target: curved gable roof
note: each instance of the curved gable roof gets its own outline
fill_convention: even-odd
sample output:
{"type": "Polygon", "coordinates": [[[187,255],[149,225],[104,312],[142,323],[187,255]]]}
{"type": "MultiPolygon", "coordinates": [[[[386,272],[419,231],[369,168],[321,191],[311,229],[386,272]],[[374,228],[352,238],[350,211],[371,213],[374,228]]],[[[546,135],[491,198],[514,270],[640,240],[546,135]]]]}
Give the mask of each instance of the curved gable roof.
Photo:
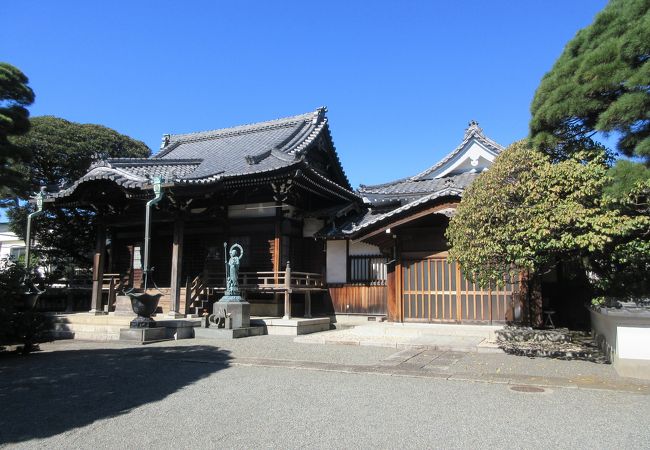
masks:
{"type": "Polygon", "coordinates": [[[356,197],[344,172],[332,141],[325,108],[321,107],[310,113],[269,121],[203,132],[165,136],[164,146],[160,152],[148,158],[134,158],[110,159],[94,163],[85,175],[50,197],[60,198],[70,195],[83,183],[96,180],[110,180],[123,187],[141,189],[150,184],[150,179],[160,175],[167,181],[179,184],[199,184],[215,182],[223,179],[306,166],[335,189],[340,189],[356,197]],[[328,164],[319,164],[311,153],[315,147],[324,151],[328,164]]]}
{"type": "Polygon", "coordinates": [[[309,163],[307,151],[313,144],[320,142],[325,146],[336,166],[330,175],[334,181],[347,189],[352,190],[341,165],[332,142],[326,115],[326,108],[322,107],[312,112],[295,116],[263,122],[203,132],[166,136],[164,148],[152,159],[202,159],[201,165],[184,180],[188,182],[204,182],[228,176],[238,176],[274,170],[294,164],[305,158],[309,163]]]}
{"type": "Polygon", "coordinates": [[[360,185],[359,194],[372,204],[396,201],[403,204],[424,196],[437,192],[445,187],[464,189],[471,183],[481,170],[485,169],[504,148],[494,141],[486,137],[476,121],[471,121],[460,144],[441,160],[432,166],[416,175],[377,185],[360,185]],[[472,166],[477,166],[478,170],[472,166]]]}

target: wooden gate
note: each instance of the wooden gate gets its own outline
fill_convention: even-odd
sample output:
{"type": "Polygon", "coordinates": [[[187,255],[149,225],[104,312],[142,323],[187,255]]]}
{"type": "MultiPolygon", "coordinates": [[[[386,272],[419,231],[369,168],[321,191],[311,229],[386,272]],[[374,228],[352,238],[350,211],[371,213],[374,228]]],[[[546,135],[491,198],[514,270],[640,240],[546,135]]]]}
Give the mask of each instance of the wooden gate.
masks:
{"type": "Polygon", "coordinates": [[[417,260],[402,260],[401,289],[402,311],[404,321],[419,322],[430,322],[505,323],[507,311],[513,306],[513,295],[518,289],[518,281],[508,282],[502,287],[484,289],[466,279],[457,263],[440,258],[417,260]]]}

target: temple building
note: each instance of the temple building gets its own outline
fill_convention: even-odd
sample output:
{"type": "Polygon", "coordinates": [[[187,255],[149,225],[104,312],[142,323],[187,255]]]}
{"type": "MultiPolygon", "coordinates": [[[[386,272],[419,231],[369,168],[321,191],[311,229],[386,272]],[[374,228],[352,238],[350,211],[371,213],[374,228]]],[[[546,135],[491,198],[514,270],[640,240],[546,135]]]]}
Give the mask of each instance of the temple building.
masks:
{"type": "Polygon", "coordinates": [[[325,107],[306,114],[232,128],[178,135],[164,135],[160,152],[148,158],[110,159],[96,162],[82,178],[47,197],[48,208],[69,207],[91,208],[99,216],[93,273],[92,312],[111,311],[113,298],[101,289],[106,274],[114,274],[119,284],[114,289],[143,288],[164,292],[160,305],[163,314],[177,317],[201,313],[225,292],[224,245],[241,244],[245,251],[241,262],[240,283],[254,315],[283,317],[321,315],[382,317],[399,322],[502,323],[522,317],[517,279],[502,288],[482,289],[465,279],[459,266],[446,260],[448,245],[443,234],[466,188],[504,148],[484,135],[477,123],[471,122],[460,144],[443,159],[417,175],[379,185],[360,187],[356,192],[349,183],[334,146],[325,107]],[[145,236],[145,205],[152,200],[151,232],[145,236]],[[151,247],[152,270],[142,264],[147,238],[151,247]],[[145,283],[145,271],[152,283],[145,283]]]}
{"type": "Polygon", "coordinates": [[[483,289],[468,281],[456,263],[447,261],[448,244],[444,235],[448,224],[467,186],[482,172],[487,170],[503,147],[485,136],[476,122],[471,121],[460,144],[440,161],[416,175],[378,185],[368,186],[362,185],[358,191],[364,202],[364,211],[319,235],[327,240],[327,281],[335,313],[379,314],[386,315],[388,320],[400,322],[435,322],[496,324],[520,319],[522,312],[518,288],[519,280],[513,280],[501,288],[483,289]]]}

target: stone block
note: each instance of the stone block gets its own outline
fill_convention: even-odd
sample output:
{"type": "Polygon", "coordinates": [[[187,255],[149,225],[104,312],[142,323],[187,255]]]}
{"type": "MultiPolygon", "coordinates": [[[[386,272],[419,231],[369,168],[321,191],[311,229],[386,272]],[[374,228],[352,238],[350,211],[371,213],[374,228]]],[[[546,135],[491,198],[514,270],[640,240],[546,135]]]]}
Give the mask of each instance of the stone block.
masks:
{"type": "Polygon", "coordinates": [[[158,327],[154,328],[129,328],[120,330],[120,341],[130,341],[136,343],[143,343],[141,344],[160,341],[167,340],[167,329],[163,327],[158,327]]]}
{"type": "Polygon", "coordinates": [[[216,314],[219,309],[225,309],[226,313],[230,315],[231,319],[231,324],[233,329],[250,327],[250,305],[248,302],[240,301],[223,301],[223,297],[221,301],[214,303],[213,312],[216,314]]]}
{"type": "Polygon", "coordinates": [[[198,328],[194,328],[194,338],[217,339],[234,339],[251,336],[256,336],[264,334],[264,327],[250,327],[233,329],[215,328],[214,327],[208,328],[198,328]]]}

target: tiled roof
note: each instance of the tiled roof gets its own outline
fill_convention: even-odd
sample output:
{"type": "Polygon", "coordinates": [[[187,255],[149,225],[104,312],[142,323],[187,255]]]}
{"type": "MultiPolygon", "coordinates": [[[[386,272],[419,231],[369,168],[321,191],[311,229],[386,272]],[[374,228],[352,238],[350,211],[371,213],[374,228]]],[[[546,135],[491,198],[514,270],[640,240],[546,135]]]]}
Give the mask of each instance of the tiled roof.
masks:
{"type": "Polygon", "coordinates": [[[479,174],[470,172],[438,179],[431,179],[417,180],[407,179],[398,183],[375,186],[368,186],[360,191],[360,195],[369,203],[373,205],[380,205],[388,203],[397,202],[404,204],[408,203],[416,199],[447,188],[455,188],[464,190],[479,174]]]}
{"type": "Polygon", "coordinates": [[[430,175],[444,165],[464,149],[471,139],[475,139],[476,140],[497,154],[501,153],[504,149],[501,145],[490,139],[483,134],[483,131],[476,121],[471,121],[465,132],[463,140],[457,147],[440,161],[424,171],[411,178],[411,179],[416,180],[422,179],[430,175]]]}
{"type": "Polygon", "coordinates": [[[326,143],[334,163],[334,176],[324,176],[317,172],[318,168],[312,167],[313,171],[326,181],[328,185],[355,196],[340,163],[331,139],[325,108],[319,108],[312,112],[270,121],[204,132],[174,135],[166,135],[164,145],[159,153],[149,158],[134,158],[106,160],[93,165],[87,174],[70,186],[51,196],[62,197],[70,194],[83,182],[107,178],[127,188],[140,188],[150,184],[150,179],[160,175],[168,182],[179,184],[201,184],[214,182],[218,180],[262,173],[306,165],[310,167],[308,149],[315,143],[326,143]]]}
{"type": "Polygon", "coordinates": [[[202,160],[190,159],[183,159],[155,160],[143,158],[116,158],[97,162],[91,166],[88,172],[74,183],[55,193],[48,194],[54,198],[61,198],[72,194],[78,186],[88,181],[101,180],[109,180],[126,188],[140,188],[151,183],[151,178],[158,176],[168,179],[185,176],[195,171],[202,160]]]}
{"type": "Polygon", "coordinates": [[[340,226],[333,230],[320,231],[320,236],[333,238],[338,237],[352,237],[372,228],[388,222],[389,219],[406,213],[420,206],[444,197],[462,197],[463,189],[450,187],[447,187],[420,197],[397,208],[387,211],[381,211],[375,208],[371,208],[340,226]]]}
{"type": "Polygon", "coordinates": [[[435,173],[445,166],[448,162],[461,153],[472,139],[479,142],[495,155],[503,152],[503,147],[483,134],[482,130],[475,121],[471,121],[465,132],[463,140],[457,147],[440,161],[419,174],[385,183],[371,186],[361,185],[359,189],[359,194],[367,199],[372,203],[374,198],[381,202],[398,199],[403,200],[429,194],[440,189],[441,185],[449,186],[451,182],[455,187],[466,188],[477,174],[469,172],[441,178],[435,178],[435,173]]]}
{"type": "Polygon", "coordinates": [[[482,130],[475,121],[471,121],[465,132],[462,142],[439,162],[414,176],[400,179],[391,182],[369,186],[361,185],[358,192],[366,204],[368,209],[335,229],[324,229],[321,234],[325,237],[336,238],[357,236],[387,222],[393,217],[408,213],[417,207],[444,197],[453,197],[460,198],[465,189],[472,183],[479,174],[475,171],[469,171],[443,176],[447,167],[457,158],[461,158],[474,141],[480,143],[487,152],[493,156],[503,152],[503,147],[485,136],[482,130]]]}

